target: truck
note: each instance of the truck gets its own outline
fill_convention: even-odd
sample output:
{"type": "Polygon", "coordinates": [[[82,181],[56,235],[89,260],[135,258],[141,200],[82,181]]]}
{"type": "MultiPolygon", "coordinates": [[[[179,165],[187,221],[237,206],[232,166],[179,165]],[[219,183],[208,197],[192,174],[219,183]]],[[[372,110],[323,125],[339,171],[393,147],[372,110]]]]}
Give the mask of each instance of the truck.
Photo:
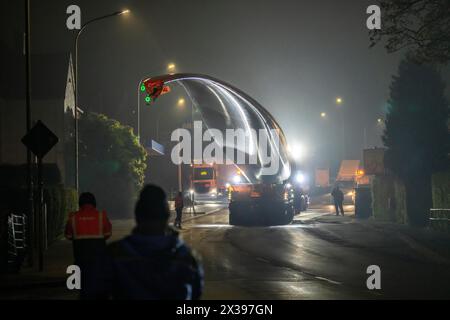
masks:
{"type": "Polygon", "coordinates": [[[357,173],[359,169],[360,165],[360,160],[343,160],[341,163],[338,174],[335,182],[347,184],[352,184],[356,182],[357,173]]]}
{"type": "Polygon", "coordinates": [[[229,190],[229,215],[230,223],[235,225],[248,224],[255,225],[259,224],[266,225],[288,224],[292,221],[294,212],[292,201],[287,182],[291,175],[291,160],[288,155],[287,141],[281,127],[270,113],[254,99],[240,89],[221,80],[207,75],[187,73],[165,75],[144,79],[141,84],[141,91],[146,94],[146,102],[154,104],[162,94],[172,92],[172,86],[186,91],[191,99],[195,99],[195,111],[207,128],[214,128],[223,133],[232,128],[236,133],[241,132],[246,135],[244,145],[226,140],[220,143],[214,139],[218,146],[227,152],[225,159],[239,166],[239,171],[236,167],[223,175],[221,173],[222,168],[214,165],[197,165],[192,167],[192,191],[199,196],[213,197],[218,195],[223,185],[229,190]],[[248,160],[235,162],[234,151],[243,152],[248,160]],[[275,161],[279,164],[274,172],[268,170],[275,161]],[[270,155],[270,165],[265,159],[270,155]],[[229,150],[233,151],[232,155],[228,155],[229,150]]]}
{"type": "Polygon", "coordinates": [[[343,160],[340,167],[336,180],[336,184],[340,185],[341,189],[344,193],[345,199],[349,198],[354,205],[355,199],[355,188],[362,185],[369,185],[369,177],[365,173],[364,169],[360,167],[361,163],[360,160],[343,160]]]}
{"type": "Polygon", "coordinates": [[[209,164],[202,163],[204,164],[192,164],[191,189],[194,194],[195,199],[200,200],[216,199],[227,195],[227,189],[234,179],[236,179],[236,175],[239,175],[239,169],[236,169],[234,165],[218,164],[213,163],[209,164]]]}
{"type": "Polygon", "coordinates": [[[315,187],[320,188],[328,188],[330,185],[329,173],[329,169],[327,168],[317,168],[315,171],[315,187]]]}
{"type": "Polygon", "coordinates": [[[275,181],[269,177],[266,179],[263,177],[256,181],[251,177],[255,176],[252,166],[239,166],[239,179],[233,179],[228,188],[229,210],[229,221],[230,225],[243,226],[262,226],[285,225],[292,222],[295,214],[295,205],[294,201],[298,195],[294,186],[294,182],[290,181],[289,178],[283,181],[275,181]]]}
{"type": "Polygon", "coordinates": [[[236,184],[229,187],[230,198],[229,209],[229,221],[230,225],[247,226],[264,226],[283,225],[291,223],[293,219],[295,211],[294,206],[294,195],[292,189],[286,184],[236,184]]]}

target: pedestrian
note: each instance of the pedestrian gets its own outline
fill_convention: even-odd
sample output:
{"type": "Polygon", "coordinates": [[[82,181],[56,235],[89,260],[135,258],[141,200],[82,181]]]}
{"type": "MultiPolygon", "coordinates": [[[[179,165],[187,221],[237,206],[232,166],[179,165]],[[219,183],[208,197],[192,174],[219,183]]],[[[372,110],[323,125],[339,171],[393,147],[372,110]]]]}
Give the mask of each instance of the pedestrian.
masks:
{"type": "Polygon", "coordinates": [[[174,224],[175,227],[181,229],[182,216],[182,212],[184,207],[183,194],[182,192],[179,192],[175,198],[175,206],[176,216],[174,224]]]}
{"type": "Polygon", "coordinates": [[[302,210],[303,212],[303,202],[302,195],[303,197],[303,192],[302,188],[299,187],[297,188],[298,187],[294,188],[294,204],[295,214],[297,214],[301,213],[302,210]]]}
{"type": "Polygon", "coordinates": [[[199,299],[203,288],[203,269],[189,248],[179,237],[177,232],[168,225],[170,211],[165,192],[160,187],[153,185],[147,185],[141,192],[135,210],[136,227],[129,236],[108,246],[111,259],[111,278],[110,297],[114,299],[186,300],[199,299]]]}
{"type": "Polygon", "coordinates": [[[103,294],[105,290],[98,281],[105,272],[107,265],[106,240],[111,236],[112,230],[111,224],[104,210],[97,210],[95,196],[91,193],[87,192],[81,194],[79,198],[79,210],[69,214],[65,229],[65,237],[72,241],[73,247],[74,263],[81,269],[81,286],[80,299],[95,299],[104,298],[103,294]]]}
{"type": "Polygon", "coordinates": [[[344,195],[342,191],[340,189],[339,185],[336,185],[331,194],[333,198],[335,207],[336,215],[337,217],[339,214],[339,209],[341,213],[343,217],[344,215],[344,211],[343,207],[344,195]]]}

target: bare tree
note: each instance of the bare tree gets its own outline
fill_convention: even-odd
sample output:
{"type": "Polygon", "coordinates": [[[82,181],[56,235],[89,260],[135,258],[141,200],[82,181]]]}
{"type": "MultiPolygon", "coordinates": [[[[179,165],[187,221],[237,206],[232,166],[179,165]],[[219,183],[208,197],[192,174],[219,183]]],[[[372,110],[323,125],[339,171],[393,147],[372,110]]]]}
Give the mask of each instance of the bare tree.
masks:
{"type": "Polygon", "coordinates": [[[390,53],[395,52],[405,48],[409,50],[412,58],[417,62],[424,63],[439,63],[446,64],[450,59],[450,0],[380,0],[380,5],[382,12],[382,26],[381,30],[374,30],[370,31],[371,48],[381,41],[385,41],[386,50],[390,53]]]}

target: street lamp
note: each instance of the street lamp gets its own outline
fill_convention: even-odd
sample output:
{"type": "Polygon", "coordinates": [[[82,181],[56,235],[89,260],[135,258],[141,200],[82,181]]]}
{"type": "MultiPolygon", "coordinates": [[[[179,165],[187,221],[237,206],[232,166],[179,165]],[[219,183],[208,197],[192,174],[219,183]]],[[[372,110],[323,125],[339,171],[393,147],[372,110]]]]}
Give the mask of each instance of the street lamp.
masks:
{"type": "Polygon", "coordinates": [[[79,138],[78,125],[79,111],[80,109],[78,105],[78,46],[79,38],[82,33],[86,28],[90,24],[109,18],[126,14],[127,14],[131,11],[127,9],[126,10],[118,11],[111,14],[105,15],[91,20],[82,25],[82,26],[78,31],[76,35],[75,42],[75,62],[74,71],[75,79],[74,83],[75,99],[75,108],[74,112],[75,122],[75,182],[76,190],[79,191],[79,138]]]}
{"type": "Polygon", "coordinates": [[[288,147],[288,151],[293,160],[298,161],[302,159],[306,154],[306,151],[303,145],[299,144],[295,144],[293,145],[289,145],[288,147]]]}
{"type": "Polygon", "coordinates": [[[177,103],[177,106],[181,108],[183,108],[185,105],[185,100],[184,98],[180,98],[177,103]]]}
{"type": "Polygon", "coordinates": [[[167,69],[168,73],[174,73],[176,69],[176,64],[172,63],[170,63],[167,65],[167,69]]]}
{"type": "MultiPolygon", "coordinates": [[[[345,130],[344,113],[343,115],[344,110],[341,110],[341,116],[340,114],[341,121],[342,139],[342,160],[344,160],[346,152],[345,130]]],[[[343,103],[343,98],[341,97],[337,97],[335,100],[335,102],[337,106],[341,106],[343,103]]]]}
{"type": "Polygon", "coordinates": [[[323,118],[325,118],[327,114],[324,112],[323,112],[319,115],[323,118]]]}

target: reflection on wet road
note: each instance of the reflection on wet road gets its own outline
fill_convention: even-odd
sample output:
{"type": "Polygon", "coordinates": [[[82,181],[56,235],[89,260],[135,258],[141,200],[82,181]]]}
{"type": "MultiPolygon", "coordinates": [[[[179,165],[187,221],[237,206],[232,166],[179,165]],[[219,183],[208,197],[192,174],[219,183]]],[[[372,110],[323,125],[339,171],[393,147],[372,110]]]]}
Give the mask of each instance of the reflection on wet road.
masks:
{"type": "Polygon", "coordinates": [[[228,225],[228,212],[227,208],[211,214],[186,221],[181,233],[184,240],[191,245],[202,258],[206,275],[204,299],[362,299],[447,296],[446,288],[440,281],[448,281],[448,276],[438,279],[433,276],[434,272],[445,274],[447,266],[438,266],[428,261],[426,257],[417,257],[417,253],[394,236],[388,237],[368,226],[359,223],[349,217],[335,217],[332,213],[333,208],[328,205],[320,205],[301,214],[291,225],[272,227],[236,227],[228,225]],[[383,273],[383,286],[381,291],[369,291],[366,286],[367,275],[366,270],[368,265],[379,264],[383,273]],[[425,283],[435,284],[430,286],[425,283]]]}

